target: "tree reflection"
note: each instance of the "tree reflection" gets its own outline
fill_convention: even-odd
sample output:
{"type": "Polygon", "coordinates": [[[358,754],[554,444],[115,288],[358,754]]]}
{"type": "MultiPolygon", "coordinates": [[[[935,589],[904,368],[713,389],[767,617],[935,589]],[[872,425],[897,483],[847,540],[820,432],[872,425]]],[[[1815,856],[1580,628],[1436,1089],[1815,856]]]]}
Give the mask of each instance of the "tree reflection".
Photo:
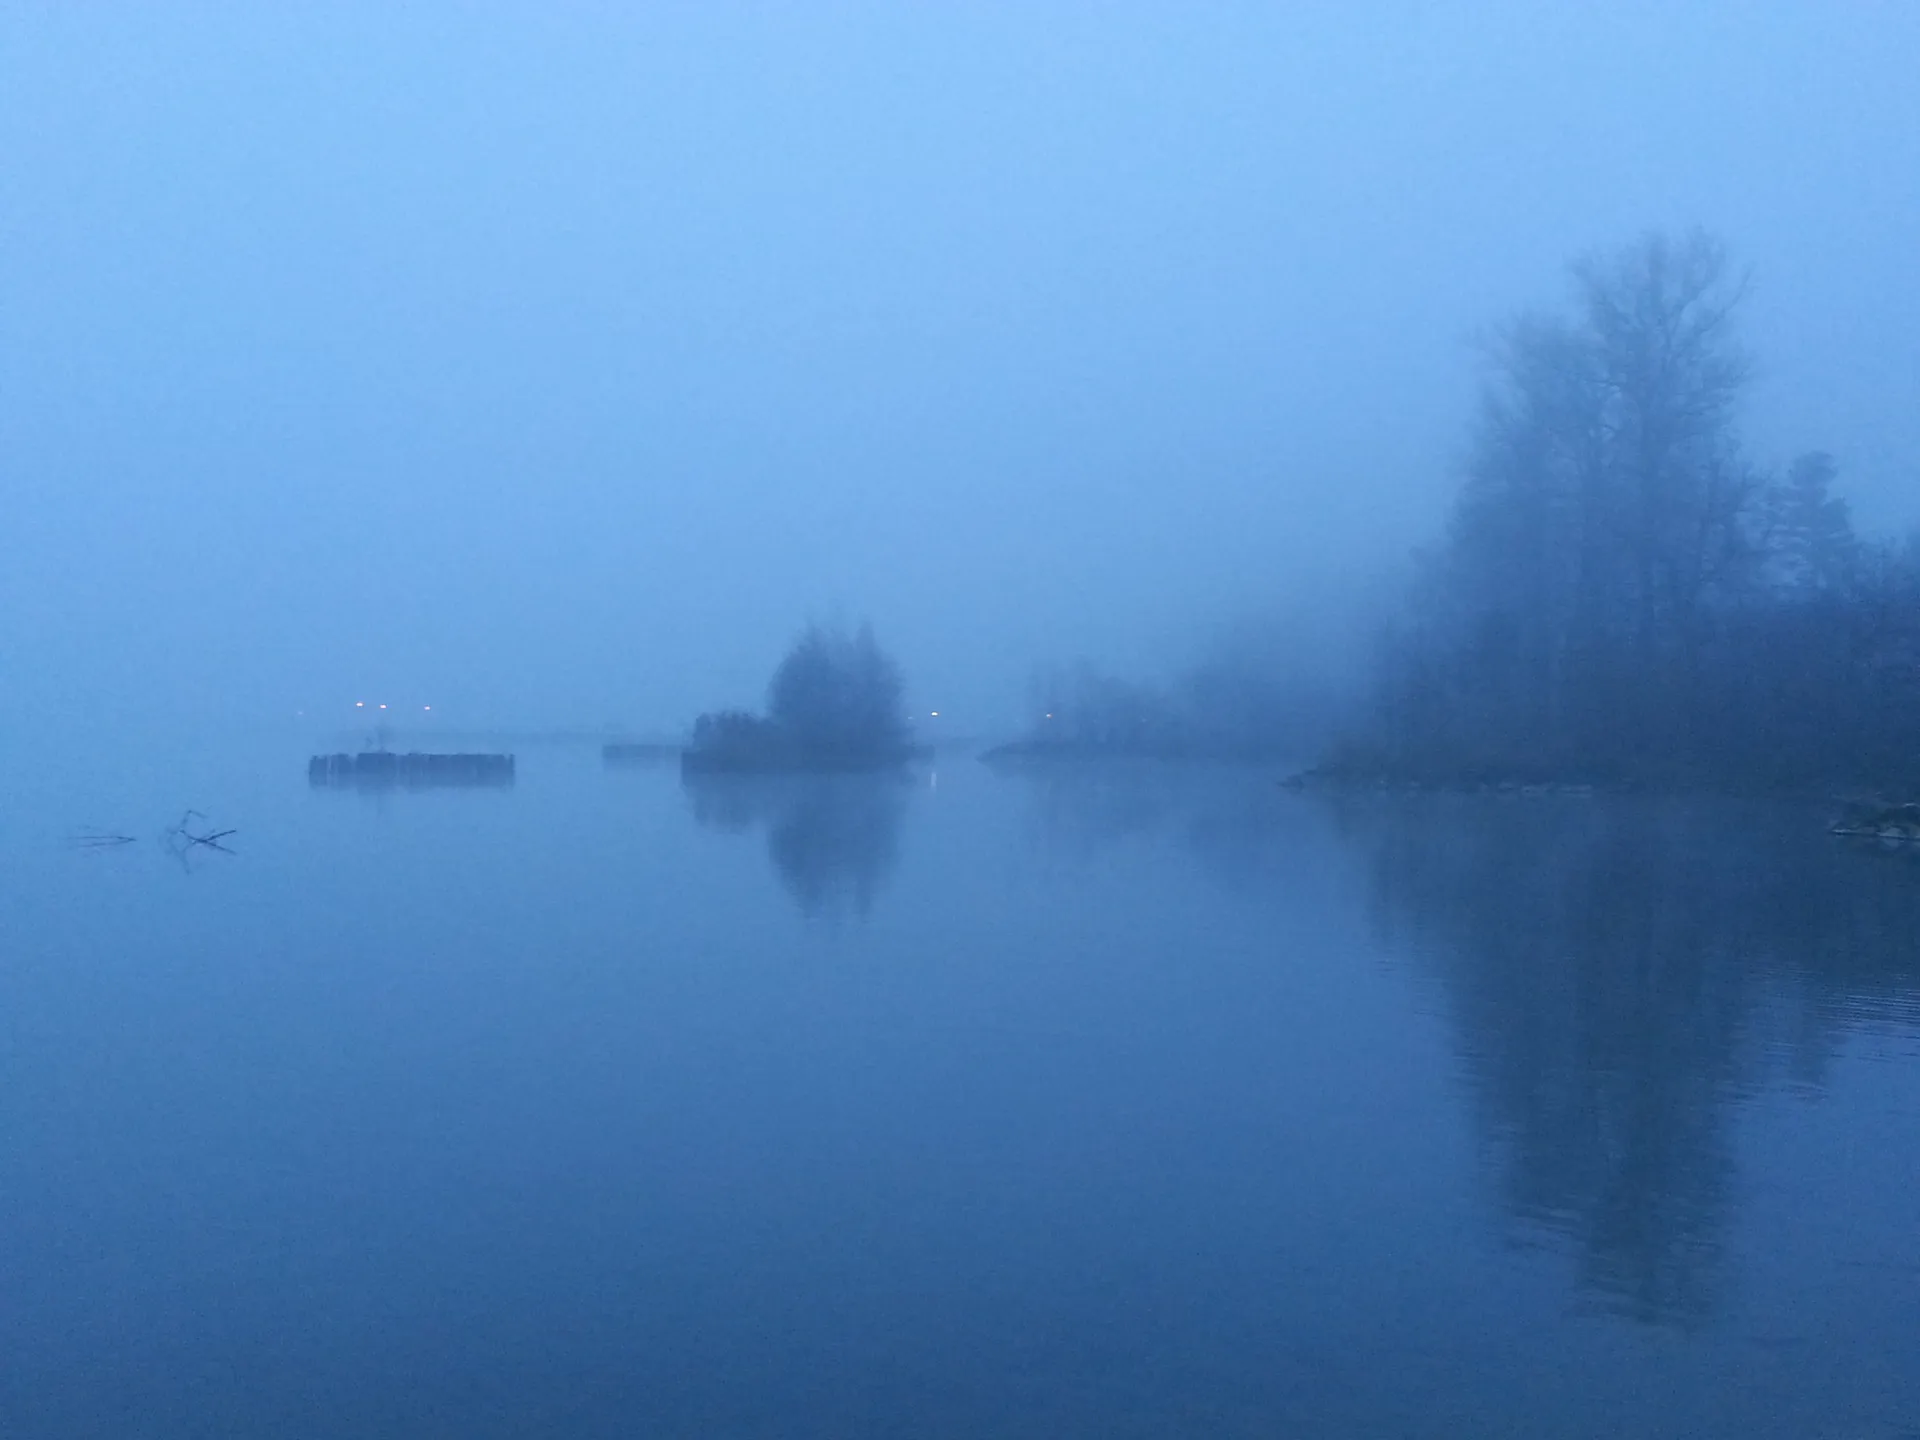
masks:
{"type": "Polygon", "coordinates": [[[1058,767],[1026,774],[1039,831],[1049,848],[1072,857],[1151,833],[1174,838],[1226,888],[1297,904],[1358,879],[1390,948],[1432,979],[1455,1036],[1464,1086],[1503,1207],[1521,1229],[1571,1246],[1584,1295],[1600,1308],[1650,1321],[1688,1325],[1714,1309],[1724,1240],[1739,1191],[1732,1131],[1741,1100],[1773,1082],[1816,1092],[1851,1028],[1920,1022],[1920,847],[1885,849],[1834,840],[1823,805],[1635,797],[1364,792],[1285,794],[1255,772],[1058,767]],[[1328,824],[1348,843],[1328,846],[1328,824]]]}
{"type": "Polygon", "coordinates": [[[1572,1238],[1587,1291],[1602,1305],[1645,1319],[1693,1321],[1709,1312],[1733,1185],[1729,1104],[1784,1060],[1796,1078],[1817,1084],[1844,1019],[1870,1010],[1911,1013],[1917,975],[1913,925],[1920,913],[1913,876],[1833,846],[1814,817],[1770,806],[1727,803],[1461,797],[1397,798],[1340,807],[1343,824],[1366,845],[1381,920],[1437,965],[1457,1028],[1470,1089],[1500,1160],[1502,1186],[1513,1214],[1572,1238]]]}
{"type": "Polygon", "coordinates": [[[1280,792],[1263,773],[1239,766],[1131,759],[1048,762],[1003,761],[990,767],[997,776],[1020,783],[1027,794],[1033,826],[1044,853],[1082,862],[1130,839],[1173,835],[1219,880],[1240,892],[1271,892],[1276,873],[1297,877],[1323,839],[1295,799],[1280,792]]]}
{"type": "Polygon", "coordinates": [[[682,780],[698,824],[741,834],[765,825],[769,858],[787,889],[806,918],[866,917],[895,864],[907,785],[901,775],[866,773],[758,775],[685,773],[682,780]]]}

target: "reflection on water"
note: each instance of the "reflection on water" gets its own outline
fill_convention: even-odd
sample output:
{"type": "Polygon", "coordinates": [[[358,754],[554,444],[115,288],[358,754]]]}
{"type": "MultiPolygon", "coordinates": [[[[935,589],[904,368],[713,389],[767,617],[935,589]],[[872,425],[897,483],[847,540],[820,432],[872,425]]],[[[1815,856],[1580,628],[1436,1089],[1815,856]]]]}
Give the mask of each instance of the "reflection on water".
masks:
{"type": "Polygon", "coordinates": [[[1127,760],[1025,764],[1002,762],[989,766],[996,777],[1023,785],[1043,845],[1053,853],[1085,860],[1124,838],[1176,833],[1213,876],[1240,892],[1262,886],[1272,867],[1293,853],[1306,817],[1293,797],[1278,789],[1264,772],[1246,767],[1127,760]]]}
{"type": "Polygon", "coordinates": [[[1406,795],[1278,796],[1266,776],[1057,770],[1026,775],[1033,811],[1048,842],[1077,855],[1141,832],[1173,833],[1215,878],[1241,891],[1272,872],[1278,837],[1328,809],[1338,838],[1360,863],[1375,923],[1388,948],[1435,977],[1507,1214],[1526,1231],[1563,1238],[1575,1250],[1582,1292],[1595,1307],[1643,1320],[1692,1324],[1710,1317],[1723,1280],[1722,1252],[1738,1192],[1731,1132],[1739,1102],[1772,1083],[1816,1093],[1850,1029],[1920,1026],[1920,858],[1844,845],[1826,834],[1824,812],[1780,804],[1609,798],[1406,795]]]}
{"type": "Polygon", "coordinates": [[[1379,920],[1439,969],[1474,1103],[1499,1158],[1500,1183],[1515,1217],[1571,1237],[1587,1291],[1600,1304],[1643,1319],[1701,1320],[1711,1311],[1732,1190],[1730,1130],[1734,1101],[1773,1078],[1816,1086],[1849,1020],[1920,1016],[1920,888],[1905,867],[1845,851],[1822,833],[1819,817],[1788,807],[1736,803],[1431,797],[1342,806],[1342,826],[1368,856],[1379,920]]]}
{"type": "Polygon", "coordinates": [[[62,807],[144,838],[190,796],[240,842],[184,880],[147,839],[93,855],[14,825],[1,834],[0,1125],[2,1433],[35,1437],[284,1433],[401,1436],[1265,1435],[1793,1440],[1920,1434],[1920,1259],[1913,1222],[1920,1134],[1919,875],[1896,856],[1839,849],[1815,813],[1632,801],[1292,794],[1257,769],[1057,765],[1016,778],[951,764],[916,788],[876,777],[696,778],[642,768],[610,779],[595,753],[539,752],[511,790],[340,798],[309,791],[284,755],[149,777],[146,803],[99,786],[62,807]],[[884,924],[803,922],[877,906],[884,924]]]}
{"type": "Polygon", "coordinates": [[[697,822],[706,827],[741,833],[765,825],[769,858],[803,915],[809,918],[866,917],[896,862],[901,819],[908,785],[899,774],[728,775],[688,772],[681,779],[697,822]]]}

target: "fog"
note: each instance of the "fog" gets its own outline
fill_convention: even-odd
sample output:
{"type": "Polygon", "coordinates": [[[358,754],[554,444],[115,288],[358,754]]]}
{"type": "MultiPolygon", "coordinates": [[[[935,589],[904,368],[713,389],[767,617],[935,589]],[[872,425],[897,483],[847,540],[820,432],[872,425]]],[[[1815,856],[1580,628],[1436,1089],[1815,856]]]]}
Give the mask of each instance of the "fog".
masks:
{"type": "Polygon", "coordinates": [[[1707,227],[1754,276],[1742,330],[1761,361],[1743,428],[1758,463],[1829,449],[1863,529],[1897,531],[1920,514],[1920,299],[1911,272],[1920,244],[1920,13],[1893,6],[1282,6],[9,6],[0,24],[0,246],[0,701],[17,731],[346,722],[356,700],[463,724],[680,730],[701,708],[754,703],[784,646],[808,619],[870,620],[902,666],[913,706],[968,734],[1016,725],[1034,667],[1083,659],[1122,674],[1175,670],[1248,625],[1346,639],[1350,618],[1444,522],[1477,383],[1474,337],[1517,307],[1558,296],[1568,259],[1656,228],[1707,227]]]}
{"type": "Polygon", "coordinates": [[[0,1435],[14,1437],[831,1437],[1920,1437],[1920,494],[1920,6],[1807,3],[520,3],[126,4],[0,3],[0,1435]]]}

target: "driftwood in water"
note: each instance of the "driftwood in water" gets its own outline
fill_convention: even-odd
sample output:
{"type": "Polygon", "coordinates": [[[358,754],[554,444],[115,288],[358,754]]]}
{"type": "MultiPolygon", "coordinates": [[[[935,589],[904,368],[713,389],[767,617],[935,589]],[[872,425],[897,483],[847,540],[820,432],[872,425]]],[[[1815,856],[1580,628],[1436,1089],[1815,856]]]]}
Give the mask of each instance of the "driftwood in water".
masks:
{"type": "Polygon", "coordinates": [[[180,821],[163,832],[161,839],[164,847],[184,860],[188,852],[200,847],[227,854],[235,853],[221,842],[239,832],[234,828],[214,829],[204,813],[190,809],[184,813],[180,821]]]}
{"type": "Polygon", "coordinates": [[[361,787],[374,786],[476,786],[511,785],[515,778],[515,758],[510,754],[454,753],[450,754],[374,752],[312,756],[309,763],[309,783],[315,786],[361,787]]]}
{"type": "Polygon", "coordinates": [[[75,848],[91,850],[112,848],[134,843],[135,837],[111,831],[105,831],[93,827],[75,833],[69,839],[69,844],[75,848]]]}
{"type": "Polygon", "coordinates": [[[1882,841],[1909,843],[1920,842],[1920,803],[1885,804],[1881,803],[1855,804],[1832,828],[1830,833],[1847,837],[1877,839],[1882,841]]]}

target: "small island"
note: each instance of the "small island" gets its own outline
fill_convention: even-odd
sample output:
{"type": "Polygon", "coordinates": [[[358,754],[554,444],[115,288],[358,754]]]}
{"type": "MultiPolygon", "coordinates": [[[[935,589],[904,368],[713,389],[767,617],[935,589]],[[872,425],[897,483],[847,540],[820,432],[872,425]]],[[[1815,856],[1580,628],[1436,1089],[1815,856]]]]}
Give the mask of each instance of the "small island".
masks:
{"type": "Polygon", "coordinates": [[[902,686],[898,668],[881,650],[867,625],[850,635],[837,628],[812,625],[795,641],[769,683],[766,715],[736,709],[700,714],[681,757],[683,771],[713,773],[771,773],[817,771],[870,771],[898,766],[918,753],[902,711],[902,686]]]}

